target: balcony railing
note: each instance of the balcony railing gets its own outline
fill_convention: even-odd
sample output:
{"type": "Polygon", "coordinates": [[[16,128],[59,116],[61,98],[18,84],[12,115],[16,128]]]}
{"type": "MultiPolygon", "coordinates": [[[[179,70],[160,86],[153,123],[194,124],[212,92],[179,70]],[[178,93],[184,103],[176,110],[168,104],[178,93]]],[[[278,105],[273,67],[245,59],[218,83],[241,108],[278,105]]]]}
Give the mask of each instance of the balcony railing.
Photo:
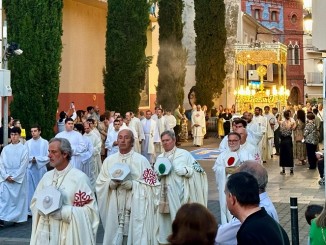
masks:
{"type": "Polygon", "coordinates": [[[316,86],[320,85],[321,87],[323,84],[323,82],[322,73],[318,72],[307,72],[306,81],[306,83],[309,87],[309,85],[316,86]]]}

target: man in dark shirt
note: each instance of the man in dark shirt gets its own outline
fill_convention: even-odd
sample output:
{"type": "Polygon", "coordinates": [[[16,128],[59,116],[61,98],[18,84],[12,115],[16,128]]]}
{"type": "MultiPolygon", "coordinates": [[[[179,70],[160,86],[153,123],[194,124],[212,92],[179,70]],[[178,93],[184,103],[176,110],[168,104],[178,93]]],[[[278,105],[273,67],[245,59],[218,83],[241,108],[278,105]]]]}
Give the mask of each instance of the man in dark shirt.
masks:
{"type": "Polygon", "coordinates": [[[245,172],[239,172],[231,175],[228,179],[225,189],[226,199],[228,208],[233,215],[240,220],[242,224],[237,234],[238,245],[244,245],[253,244],[257,245],[261,244],[268,245],[273,245],[277,244],[282,245],[288,245],[290,244],[288,236],[283,228],[272,218],[268,215],[264,208],[259,207],[259,188],[257,180],[250,174],[245,172]]]}

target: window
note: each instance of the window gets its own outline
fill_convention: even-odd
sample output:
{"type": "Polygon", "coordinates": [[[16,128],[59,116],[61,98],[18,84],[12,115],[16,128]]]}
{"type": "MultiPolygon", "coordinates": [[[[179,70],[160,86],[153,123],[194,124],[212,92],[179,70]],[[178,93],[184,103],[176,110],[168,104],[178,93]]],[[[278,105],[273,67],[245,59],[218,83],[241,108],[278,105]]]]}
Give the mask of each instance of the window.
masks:
{"type": "Polygon", "coordinates": [[[277,21],[278,20],[277,16],[277,12],[276,11],[272,11],[271,14],[271,21],[277,21]]]}
{"type": "Polygon", "coordinates": [[[291,17],[291,23],[294,24],[297,22],[297,18],[298,19],[296,14],[293,14],[291,17]]]}
{"type": "Polygon", "coordinates": [[[300,65],[300,57],[299,46],[296,42],[296,45],[294,47],[294,63],[292,64],[296,65],[300,65]]]}
{"type": "Polygon", "coordinates": [[[252,4],[251,7],[251,16],[256,19],[258,20],[262,20],[262,16],[264,8],[261,4],[252,4]]]}
{"type": "Polygon", "coordinates": [[[290,44],[288,46],[288,53],[287,51],[288,63],[289,65],[293,65],[293,55],[294,49],[292,44],[290,41],[290,44]]]}
{"type": "Polygon", "coordinates": [[[254,12],[254,18],[258,20],[260,19],[260,9],[255,9],[254,12]]]}
{"type": "Polygon", "coordinates": [[[291,65],[300,65],[300,48],[297,42],[297,40],[293,46],[291,40],[288,46],[288,55],[287,53],[288,59],[288,64],[291,65]]]}

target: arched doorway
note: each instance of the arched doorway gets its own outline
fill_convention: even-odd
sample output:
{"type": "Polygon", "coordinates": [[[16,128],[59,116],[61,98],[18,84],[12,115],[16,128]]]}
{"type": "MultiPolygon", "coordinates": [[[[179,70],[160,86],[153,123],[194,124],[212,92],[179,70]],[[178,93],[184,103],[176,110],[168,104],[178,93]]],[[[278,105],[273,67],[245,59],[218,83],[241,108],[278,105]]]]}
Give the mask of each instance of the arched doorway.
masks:
{"type": "Polygon", "coordinates": [[[298,87],[293,87],[291,90],[290,95],[288,99],[288,104],[293,105],[298,105],[299,103],[299,92],[300,94],[298,87]]]}

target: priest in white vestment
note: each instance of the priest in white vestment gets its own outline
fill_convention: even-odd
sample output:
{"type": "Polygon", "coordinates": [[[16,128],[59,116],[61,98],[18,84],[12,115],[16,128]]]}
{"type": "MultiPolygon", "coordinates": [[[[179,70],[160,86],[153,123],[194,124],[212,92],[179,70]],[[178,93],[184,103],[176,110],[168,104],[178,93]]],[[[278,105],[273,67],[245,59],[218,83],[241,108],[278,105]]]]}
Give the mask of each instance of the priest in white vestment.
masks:
{"type": "MultiPolygon", "coordinates": [[[[242,128],[246,128],[247,129],[247,122],[243,119],[237,118],[232,121],[232,131],[234,132],[238,129],[242,128]]],[[[247,134],[246,142],[252,144],[253,146],[257,146],[259,142],[258,138],[254,135],[251,131],[247,130],[247,134]]],[[[228,139],[227,134],[222,140],[219,145],[219,151],[223,151],[229,149],[228,144],[228,139]]]]}
{"type": "MultiPolygon", "coordinates": [[[[74,129],[80,133],[83,137],[84,144],[86,147],[86,151],[82,152],[80,155],[81,164],[81,168],[80,170],[86,174],[89,178],[91,184],[93,188],[93,192],[95,189],[95,180],[96,182],[95,174],[95,170],[94,165],[95,167],[93,156],[93,144],[89,138],[88,137],[84,137],[85,131],[84,126],[81,124],[74,124],[74,129]]],[[[87,123],[87,122],[88,121],[84,122],[87,123]]]]}
{"type": "MultiPolygon", "coordinates": [[[[49,163],[48,150],[48,141],[41,137],[41,129],[39,125],[35,125],[31,127],[31,132],[32,138],[25,143],[28,148],[29,152],[29,162],[27,170],[28,192],[28,205],[30,204],[36,188],[39,182],[43,176],[47,171],[46,163],[49,163]]],[[[32,215],[32,214],[29,208],[28,215],[32,215]]]]}
{"type": "Polygon", "coordinates": [[[29,161],[28,156],[28,150],[27,146],[20,143],[20,139],[21,129],[17,127],[12,127],[10,136],[11,143],[3,148],[0,158],[0,221],[3,226],[3,221],[16,222],[18,223],[27,221],[28,204],[27,189],[27,179],[26,174],[29,161]]]}
{"type": "MultiPolygon", "coordinates": [[[[262,134],[262,139],[259,144],[259,150],[262,154],[262,156],[265,155],[267,155],[262,152],[267,150],[266,143],[268,139],[267,130],[267,119],[263,116],[259,113],[261,113],[261,109],[258,107],[255,108],[255,113],[252,120],[254,124],[255,123],[257,123],[259,125],[260,131],[262,134]]],[[[265,159],[262,160],[265,162],[266,162],[266,160],[270,159],[270,155],[269,158],[265,159]]]]}
{"type": "Polygon", "coordinates": [[[157,122],[158,116],[158,109],[162,109],[161,108],[156,106],[154,109],[155,110],[153,115],[151,116],[151,120],[152,119],[156,122],[157,122]]]}
{"type": "Polygon", "coordinates": [[[95,188],[95,182],[97,178],[99,173],[102,166],[101,155],[102,142],[100,137],[96,135],[90,125],[86,122],[85,124],[84,122],[84,128],[85,132],[83,135],[83,137],[85,137],[89,139],[92,143],[93,147],[93,151],[92,156],[93,160],[92,162],[93,166],[91,166],[94,178],[94,183],[91,184],[94,185],[95,188]]]}
{"type": "Polygon", "coordinates": [[[203,139],[206,133],[206,126],[205,115],[203,111],[201,110],[201,106],[199,105],[197,105],[197,110],[192,113],[191,118],[191,123],[193,138],[193,145],[198,146],[204,145],[203,144],[203,139]]]}
{"type": "Polygon", "coordinates": [[[125,128],[127,128],[125,123],[123,117],[119,114],[113,122],[109,124],[108,133],[114,129],[114,121],[117,120],[119,121],[120,125],[120,129],[125,128]]]}
{"type": "Polygon", "coordinates": [[[134,128],[134,129],[136,132],[137,133],[138,141],[135,140],[134,146],[134,150],[138,153],[141,153],[141,143],[145,138],[142,125],[140,119],[136,117],[135,117],[133,112],[127,112],[126,115],[126,119],[130,119],[129,127],[134,128]]]}
{"type": "Polygon", "coordinates": [[[170,110],[166,110],[166,114],[164,115],[166,123],[167,130],[173,130],[176,125],[176,117],[175,119],[174,115],[172,115],[170,110]]]}
{"type": "Polygon", "coordinates": [[[107,150],[107,156],[117,153],[119,149],[118,146],[117,137],[118,139],[118,134],[120,129],[120,125],[119,120],[116,119],[113,123],[114,123],[114,128],[108,132],[107,137],[105,143],[105,147],[107,150]]]}
{"type": "MultiPolygon", "coordinates": [[[[124,119],[126,126],[125,128],[120,128],[119,132],[120,131],[124,129],[130,129],[128,130],[132,131],[134,138],[135,141],[133,142],[139,142],[138,135],[138,134],[135,129],[134,127],[130,126],[131,118],[127,119],[126,117],[125,120],[124,119]]],[[[134,144],[133,149],[135,152],[135,146],[134,144]]]]}
{"type": "Polygon", "coordinates": [[[261,128],[258,123],[254,122],[253,121],[253,114],[249,112],[244,112],[243,115],[244,120],[248,121],[247,122],[247,126],[246,128],[248,132],[248,135],[252,135],[253,138],[256,143],[255,145],[259,145],[262,139],[263,135],[261,128]]]}
{"type": "Polygon", "coordinates": [[[208,185],[206,173],[200,165],[188,151],[176,147],[176,138],[173,131],[168,130],[162,133],[161,138],[162,144],[163,142],[164,152],[158,157],[167,157],[171,163],[172,169],[168,175],[160,175],[161,183],[161,195],[158,214],[157,235],[157,241],[161,244],[169,244],[167,240],[168,236],[172,233],[172,223],[179,208],[184,204],[191,202],[195,202],[207,206],[208,185]]]}
{"type": "Polygon", "coordinates": [[[156,156],[155,151],[155,145],[153,144],[157,144],[160,143],[160,137],[156,123],[151,117],[152,114],[150,110],[146,111],[146,118],[140,122],[143,124],[143,129],[145,137],[144,141],[142,143],[141,150],[141,154],[146,157],[146,158],[152,165],[155,161],[156,156]]]}
{"type": "Polygon", "coordinates": [[[73,130],[74,128],[74,123],[72,119],[68,117],[65,121],[65,131],[59,133],[54,137],[59,138],[63,138],[67,139],[70,143],[72,148],[72,155],[70,163],[72,166],[80,170],[82,170],[81,154],[87,150],[83,139],[81,134],[73,130]]]}
{"type": "Polygon", "coordinates": [[[274,132],[273,128],[275,124],[276,120],[277,121],[274,115],[270,112],[270,108],[269,106],[265,106],[264,108],[264,112],[263,116],[265,117],[267,122],[266,125],[266,137],[264,138],[265,142],[263,142],[262,155],[263,162],[264,161],[269,160],[273,154],[273,144],[274,132]]]}
{"type": "Polygon", "coordinates": [[[226,201],[225,193],[224,193],[227,176],[232,173],[239,166],[245,161],[250,160],[256,160],[256,159],[260,160],[258,156],[252,151],[252,146],[249,144],[241,148],[241,135],[235,132],[228,133],[228,141],[229,149],[224,151],[218,156],[214,165],[213,169],[215,173],[217,186],[219,197],[221,217],[221,223],[224,224],[228,222],[232,217],[230,213],[227,208],[226,201]]]}
{"type": "MultiPolygon", "coordinates": [[[[157,119],[156,121],[159,135],[161,135],[164,131],[168,130],[167,125],[165,119],[165,117],[163,115],[163,111],[160,107],[158,110],[157,108],[157,119]]],[[[156,155],[157,155],[161,154],[164,150],[162,144],[162,142],[159,142],[159,143],[155,145],[155,149],[156,155]]]]}
{"type": "Polygon", "coordinates": [[[55,245],[82,245],[87,244],[92,245],[96,245],[96,236],[99,220],[97,202],[88,177],[81,171],[73,167],[69,162],[72,155],[72,149],[69,141],[63,138],[52,138],[49,143],[49,151],[50,165],[55,168],[45,174],[39,184],[36,190],[31,203],[31,208],[33,215],[32,231],[30,245],[42,245],[46,244],[55,245]],[[63,202],[61,208],[45,216],[38,208],[36,200],[40,197],[39,193],[50,186],[52,186],[61,192],[63,202]]]}
{"type": "Polygon", "coordinates": [[[109,156],[105,160],[99,176],[96,183],[96,192],[99,203],[99,207],[101,219],[105,231],[104,236],[103,244],[110,245],[116,244],[141,245],[150,245],[155,244],[155,233],[154,228],[156,221],[156,214],[159,198],[160,185],[156,175],[147,159],[143,156],[135,152],[132,148],[134,142],[133,133],[129,130],[123,130],[119,132],[118,138],[119,152],[109,156]],[[130,168],[130,176],[126,179],[122,181],[114,181],[109,171],[116,163],[125,164],[130,168]]]}

